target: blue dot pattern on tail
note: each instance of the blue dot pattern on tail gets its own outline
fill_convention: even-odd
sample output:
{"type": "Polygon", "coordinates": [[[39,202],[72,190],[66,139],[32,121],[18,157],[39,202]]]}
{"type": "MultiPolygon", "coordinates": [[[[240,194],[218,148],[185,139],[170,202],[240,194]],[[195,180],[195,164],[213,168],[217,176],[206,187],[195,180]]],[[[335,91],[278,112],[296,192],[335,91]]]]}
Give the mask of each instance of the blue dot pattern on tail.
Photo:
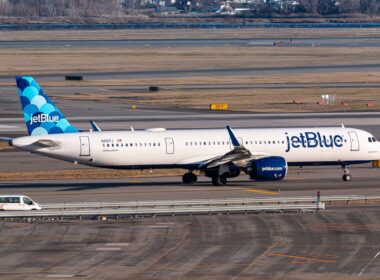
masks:
{"type": "Polygon", "coordinates": [[[16,77],[16,81],[21,102],[22,110],[23,108],[25,122],[29,133],[29,135],[39,135],[50,134],[69,133],[78,132],[78,130],[70,124],[60,111],[38,85],[32,77],[16,77]]]}

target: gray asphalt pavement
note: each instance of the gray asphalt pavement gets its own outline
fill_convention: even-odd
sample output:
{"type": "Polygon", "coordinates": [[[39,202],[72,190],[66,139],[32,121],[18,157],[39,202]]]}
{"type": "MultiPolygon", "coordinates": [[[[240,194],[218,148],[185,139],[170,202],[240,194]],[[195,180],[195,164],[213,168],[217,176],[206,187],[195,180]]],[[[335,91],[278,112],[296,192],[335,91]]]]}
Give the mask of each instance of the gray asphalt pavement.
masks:
{"type": "Polygon", "coordinates": [[[67,40],[63,39],[57,40],[0,40],[0,48],[37,48],[41,49],[48,48],[91,48],[122,47],[137,48],[148,47],[219,47],[227,45],[237,46],[268,47],[280,46],[285,47],[311,47],[315,46],[332,47],[380,47],[380,37],[370,36],[372,37],[331,37],[317,38],[307,37],[291,38],[285,39],[273,38],[244,38],[240,39],[234,38],[230,38],[216,39],[212,38],[200,39],[196,38],[188,39],[134,39],[96,40],[67,40]]]}
{"type": "Polygon", "coordinates": [[[357,279],[361,277],[368,279],[377,279],[380,272],[379,259],[379,232],[380,212],[379,207],[372,207],[363,212],[355,208],[344,211],[327,211],[316,214],[243,215],[175,217],[136,219],[132,221],[86,222],[8,223],[0,222],[0,265],[1,277],[5,279],[43,279],[48,278],[63,279],[68,278],[91,279],[327,279],[357,279]]]}

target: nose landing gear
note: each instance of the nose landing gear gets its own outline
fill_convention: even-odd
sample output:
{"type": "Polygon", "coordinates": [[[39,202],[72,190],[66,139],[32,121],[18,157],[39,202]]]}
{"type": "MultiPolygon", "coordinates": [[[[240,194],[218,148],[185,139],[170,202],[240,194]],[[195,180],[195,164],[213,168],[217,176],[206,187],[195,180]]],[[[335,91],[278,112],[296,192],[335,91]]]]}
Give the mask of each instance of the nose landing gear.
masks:
{"type": "Polygon", "coordinates": [[[352,179],[352,177],[350,173],[349,167],[348,165],[344,165],[343,167],[342,165],[343,173],[344,173],[342,178],[344,182],[345,181],[351,181],[352,179]]]}
{"type": "Polygon", "coordinates": [[[184,184],[192,184],[196,182],[197,182],[197,175],[190,171],[186,173],[182,176],[182,180],[184,184]]]}

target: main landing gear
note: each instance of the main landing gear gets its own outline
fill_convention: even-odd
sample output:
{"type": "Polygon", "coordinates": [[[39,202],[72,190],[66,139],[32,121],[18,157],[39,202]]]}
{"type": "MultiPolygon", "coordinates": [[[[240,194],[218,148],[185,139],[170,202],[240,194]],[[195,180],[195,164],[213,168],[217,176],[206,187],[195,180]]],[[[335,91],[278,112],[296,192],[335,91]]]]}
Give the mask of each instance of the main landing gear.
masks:
{"type": "Polygon", "coordinates": [[[225,185],[227,183],[227,179],[226,176],[220,175],[212,177],[212,184],[215,186],[225,185]]]}
{"type": "Polygon", "coordinates": [[[351,181],[352,179],[352,177],[350,173],[349,167],[348,165],[344,165],[343,167],[342,165],[343,173],[344,173],[342,178],[344,182],[345,181],[351,181]]]}
{"type": "Polygon", "coordinates": [[[197,182],[197,175],[190,171],[186,173],[182,176],[182,180],[184,184],[192,184],[196,182],[197,182]]]}

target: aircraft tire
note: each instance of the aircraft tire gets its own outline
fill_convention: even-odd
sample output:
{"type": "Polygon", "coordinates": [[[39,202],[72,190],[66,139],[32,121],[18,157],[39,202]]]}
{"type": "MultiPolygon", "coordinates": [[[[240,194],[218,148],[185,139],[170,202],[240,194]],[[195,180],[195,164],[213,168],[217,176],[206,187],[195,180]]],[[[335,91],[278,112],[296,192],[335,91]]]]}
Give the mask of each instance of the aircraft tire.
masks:
{"type": "Polygon", "coordinates": [[[345,181],[351,181],[352,180],[352,176],[349,174],[344,174],[342,178],[344,182],[345,181]]]}
{"type": "Polygon", "coordinates": [[[182,176],[182,180],[184,184],[192,184],[196,182],[197,181],[197,177],[194,173],[190,172],[191,173],[186,173],[182,176]]]}
{"type": "Polygon", "coordinates": [[[212,183],[214,186],[218,186],[225,185],[227,182],[227,178],[224,176],[215,176],[213,177],[212,178],[212,183]]]}

